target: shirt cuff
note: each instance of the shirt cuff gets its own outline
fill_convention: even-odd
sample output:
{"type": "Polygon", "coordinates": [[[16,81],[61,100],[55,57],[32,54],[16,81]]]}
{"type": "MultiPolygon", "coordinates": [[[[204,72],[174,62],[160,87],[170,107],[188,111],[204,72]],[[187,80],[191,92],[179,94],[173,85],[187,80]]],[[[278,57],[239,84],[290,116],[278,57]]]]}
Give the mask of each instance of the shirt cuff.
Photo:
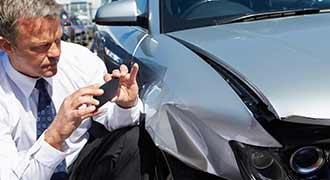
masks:
{"type": "Polygon", "coordinates": [[[141,112],[143,112],[143,104],[140,98],[138,98],[138,100],[137,104],[133,107],[126,109],[121,107],[116,104],[114,108],[114,111],[119,114],[121,118],[126,119],[131,119],[133,123],[134,123],[138,122],[139,118],[141,112]]]}
{"type": "Polygon", "coordinates": [[[39,140],[39,146],[31,155],[32,157],[45,166],[46,166],[52,169],[55,169],[59,163],[60,164],[65,158],[65,152],[60,151],[48,144],[44,139],[44,134],[43,134],[39,137],[38,142],[39,140]]]}

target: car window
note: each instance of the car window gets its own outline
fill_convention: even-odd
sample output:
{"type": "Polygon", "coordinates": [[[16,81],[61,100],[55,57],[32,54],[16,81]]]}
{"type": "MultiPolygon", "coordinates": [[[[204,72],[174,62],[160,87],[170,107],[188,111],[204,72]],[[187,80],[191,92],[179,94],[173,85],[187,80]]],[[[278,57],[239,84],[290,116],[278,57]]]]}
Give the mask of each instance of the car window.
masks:
{"type": "Polygon", "coordinates": [[[83,22],[79,19],[75,17],[71,19],[71,22],[75,25],[83,25],[83,22]]]}

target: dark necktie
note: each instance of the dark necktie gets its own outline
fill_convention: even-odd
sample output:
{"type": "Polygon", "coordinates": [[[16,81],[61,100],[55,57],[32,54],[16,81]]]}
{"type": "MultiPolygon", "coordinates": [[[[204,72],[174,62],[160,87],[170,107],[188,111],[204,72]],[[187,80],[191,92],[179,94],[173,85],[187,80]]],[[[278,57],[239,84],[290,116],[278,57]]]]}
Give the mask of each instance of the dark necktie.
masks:
{"type": "MultiPolygon", "coordinates": [[[[45,130],[46,130],[53,120],[56,115],[56,110],[51,98],[48,93],[47,88],[47,82],[42,78],[40,78],[36,83],[35,87],[39,92],[38,104],[37,111],[37,137],[38,139],[45,130]]],[[[66,167],[65,161],[64,159],[56,168],[55,173],[61,173],[66,172],[65,166],[66,167]]]]}

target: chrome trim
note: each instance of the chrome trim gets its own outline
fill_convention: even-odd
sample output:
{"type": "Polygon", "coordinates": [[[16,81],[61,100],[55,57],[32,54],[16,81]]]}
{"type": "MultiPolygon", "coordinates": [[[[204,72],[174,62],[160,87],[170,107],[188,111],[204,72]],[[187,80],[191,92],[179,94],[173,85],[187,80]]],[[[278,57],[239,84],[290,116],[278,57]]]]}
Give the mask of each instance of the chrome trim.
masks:
{"type": "Polygon", "coordinates": [[[303,174],[308,174],[314,172],[322,167],[325,162],[325,161],[322,150],[317,147],[311,146],[308,146],[300,148],[293,153],[290,158],[290,165],[291,169],[295,171],[296,173],[303,174]],[[316,151],[318,155],[318,160],[312,165],[306,168],[300,167],[294,164],[293,159],[297,154],[298,153],[302,151],[307,149],[312,149],[316,151]]]}

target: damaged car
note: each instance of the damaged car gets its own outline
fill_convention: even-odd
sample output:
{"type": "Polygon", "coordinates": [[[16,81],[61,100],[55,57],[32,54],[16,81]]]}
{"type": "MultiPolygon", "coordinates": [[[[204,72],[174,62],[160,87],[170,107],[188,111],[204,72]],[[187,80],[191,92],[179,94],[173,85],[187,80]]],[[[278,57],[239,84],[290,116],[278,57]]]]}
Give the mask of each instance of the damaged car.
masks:
{"type": "Polygon", "coordinates": [[[330,179],[330,39],[330,0],[324,0],[118,0],[105,5],[98,10],[95,20],[101,26],[95,36],[95,51],[104,61],[109,72],[123,64],[130,66],[135,62],[140,65],[138,80],[140,88],[140,96],[144,104],[145,152],[148,156],[142,156],[145,175],[146,179],[163,180],[207,179],[250,180],[326,180],[330,179]]]}

